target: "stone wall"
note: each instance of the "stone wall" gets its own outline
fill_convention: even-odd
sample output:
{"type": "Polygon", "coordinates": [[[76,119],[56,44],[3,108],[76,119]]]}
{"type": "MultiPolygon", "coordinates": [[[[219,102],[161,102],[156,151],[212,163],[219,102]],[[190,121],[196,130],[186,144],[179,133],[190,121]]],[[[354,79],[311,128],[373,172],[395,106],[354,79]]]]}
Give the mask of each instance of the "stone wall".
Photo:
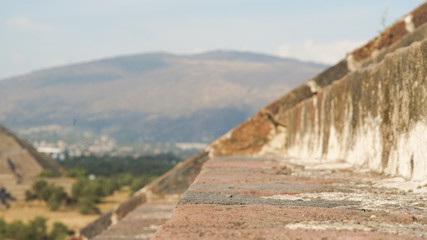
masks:
{"type": "Polygon", "coordinates": [[[386,56],[382,62],[353,72],[319,91],[316,95],[299,103],[280,116],[286,127],[286,134],[283,147],[288,155],[308,159],[316,159],[333,161],[342,160],[359,165],[365,166],[379,172],[395,176],[401,176],[408,180],[427,180],[427,47],[427,40],[418,42],[386,56]]]}
{"type": "Polygon", "coordinates": [[[408,180],[427,180],[427,112],[427,84],[426,75],[427,57],[426,53],[427,25],[427,3],[424,3],[378,36],[359,48],[348,54],[346,58],[338,63],[269,105],[253,117],[214,142],[207,149],[210,156],[253,155],[277,155],[298,158],[310,161],[345,161],[371,169],[378,172],[393,176],[400,176],[408,180]]]}

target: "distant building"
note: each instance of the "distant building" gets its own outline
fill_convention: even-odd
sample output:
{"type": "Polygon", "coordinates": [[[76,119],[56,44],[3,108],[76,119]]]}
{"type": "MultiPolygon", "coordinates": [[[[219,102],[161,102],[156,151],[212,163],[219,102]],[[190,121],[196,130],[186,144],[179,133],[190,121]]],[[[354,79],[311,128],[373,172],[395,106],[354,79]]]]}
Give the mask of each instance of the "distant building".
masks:
{"type": "Polygon", "coordinates": [[[198,149],[202,149],[206,147],[207,145],[206,143],[192,142],[182,142],[180,143],[176,143],[175,146],[180,149],[185,150],[198,149]]]}
{"type": "Polygon", "coordinates": [[[45,153],[49,155],[50,154],[58,154],[62,152],[59,148],[53,147],[38,147],[37,150],[38,152],[45,153]]]}

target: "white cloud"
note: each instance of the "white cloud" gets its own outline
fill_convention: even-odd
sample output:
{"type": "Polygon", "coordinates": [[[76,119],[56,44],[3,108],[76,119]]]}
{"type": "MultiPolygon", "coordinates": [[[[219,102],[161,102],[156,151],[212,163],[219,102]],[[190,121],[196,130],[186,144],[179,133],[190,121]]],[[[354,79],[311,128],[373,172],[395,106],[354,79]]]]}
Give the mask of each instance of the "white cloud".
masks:
{"type": "Polygon", "coordinates": [[[329,42],[323,43],[315,42],[312,40],[305,40],[304,42],[292,43],[286,43],[279,46],[276,53],[280,56],[299,59],[305,61],[312,61],[322,63],[330,64],[334,64],[345,57],[346,53],[350,52],[356,48],[361,46],[365,42],[361,41],[354,41],[346,40],[329,42]]]}
{"type": "Polygon", "coordinates": [[[32,20],[29,19],[25,17],[17,17],[13,18],[7,19],[4,25],[7,29],[21,30],[37,32],[49,32],[54,30],[54,28],[52,25],[45,23],[39,22],[32,20]]]}

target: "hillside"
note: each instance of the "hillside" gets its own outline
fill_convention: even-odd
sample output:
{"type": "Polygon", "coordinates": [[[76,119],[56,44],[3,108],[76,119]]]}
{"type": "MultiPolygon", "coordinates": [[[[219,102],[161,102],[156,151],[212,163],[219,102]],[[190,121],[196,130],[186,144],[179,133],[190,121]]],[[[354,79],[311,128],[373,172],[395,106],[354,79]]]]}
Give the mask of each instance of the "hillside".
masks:
{"type": "Polygon", "coordinates": [[[194,55],[174,55],[163,53],[155,53],[118,57],[39,71],[26,75],[0,81],[0,123],[14,130],[24,128],[54,124],[81,130],[88,130],[112,136],[121,140],[147,142],[209,142],[246,119],[267,103],[293,88],[320,71],[327,66],[258,54],[227,51],[216,51],[194,55]]]}

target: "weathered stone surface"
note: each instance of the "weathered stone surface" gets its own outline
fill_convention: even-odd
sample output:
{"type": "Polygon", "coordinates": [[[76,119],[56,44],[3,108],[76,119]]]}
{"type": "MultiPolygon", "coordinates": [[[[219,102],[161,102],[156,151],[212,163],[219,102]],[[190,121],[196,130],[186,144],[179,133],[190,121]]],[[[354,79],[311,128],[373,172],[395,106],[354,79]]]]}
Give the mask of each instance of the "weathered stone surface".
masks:
{"type": "Polygon", "coordinates": [[[427,4],[424,4],[387,30],[379,37],[381,44],[375,39],[369,44],[374,44],[375,54],[360,58],[357,66],[350,66],[356,62],[342,61],[268,106],[255,117],[233,130],[221,139],[213,143],[210,152],[210,156],[245,155],[276,155],[328,160],[333,161],[345,159],[352,163],[365,166],[379,172],[403,177],[408,180],[427,181],[427,165],[425,161],[427,154],[422,146],[426,144],[426,112],[427,107],[426,92],[426,51],[427,23],[421,24],[420,20],[425,18],[421,16],[426,10],[427,4]],[[255,145],[252,134],[256,131],[246,130],[260,125],[260,116],[265,116],[263,125],[267,125],[267,119],[273,127],[269,133],[259,131],[256,139],[262,139],[263,146],[255,145]],[[417,18],[416,28],[403,31],[402,26],[408,17],[417,18]]]}
{"type": "Polygon", "coordinates": [[[97,240],[113,240],[130,239],[128,240],[137,239],[150,239],[161,225],[170,218],[171,212],[175,205],[174,203],[146,203],[141,205],[125,217],[118,223],[111,226],[101,234],[92,239],[97,240]]]}
{"type": "Polygon", "coordinates": [[[234,129],[234,130],[212,143],[209,148],[209,151],[213,154],[217,156],[242,155],[251,155],[261,150],[268,140],[269,134],[274,128],[274,124],[269,120],[269,116],[263,112],[259,112],[253,117],[234,129]]]}
{"type": "Polygon", "coordinates": [[[112,223],[112,219],[113,211],[111,211],[101,215],[100,217],[90,224],[84,228],[80,230],[80,234],[88,238],[91,238],[96,236],[102,232],[109,227],[112,223]]]}
{"type": "Polygon", "coordinates": [[[199,173],[202,166],[204,162],[208,161],[208,153],[205,151],[201,151],[193,157],[188,159],[181,163],[177,165],[170,171],[156,180],[147,187],[145,189],[156,195],[161,198],[167,195],[182,194],[190,185],[194,180],[199,173]]]}
{"type": "Polygon", "coordinates": [[[367,59],[378,53],[382,49],[389,47],[399,41],[405,34],[413,32],[417,28],[424,24],[427,20],[427,4],[422,4],[422,5],[394,24],[381,33],[380,35],[373,39],[363,46],[355,50],[351,53],[352,59],[359,62],[367,59]]]}
{"type": "Polygon", "coordinates": [[[245,157],[224,157],[210,159],[204,166],[202,171],[175,208],[171,218],[155,234],[154,239],[317,239],[322,238],[337,239],[415,239],[427,237],[427,207],[425,203],[427,195],[384,187],[380,183],[386,180],[383,176],[377,175],[354,168],[349,165],[308,164],[304,166],[299,165],[292,159],[253,158],[247,157],[248,167],[243,164],[245,157]],[[255,178],[243,173],[259,174],[262,171],[262,176],[255,178]],[[277,166],[289,170],[286,172],[277,172],[277,166]],[[224,178],[228,173],[239,173],[230,178],[224,178]],[[320,186],[317,188],[307,188],[307,186],[320,186]],[[233,182],[238,184],[226,183],[233,182]]]}
{"type": "Polygon", "coordinates": [[[148,201],[145,194],[134,194],[133,196],[121,203],[112,210],[104,214],[93,222],[84,228],[80,230],[80,234],[88,238],[92,238],[98,235],[99,239],[102,239],[101,236],[104,235],[103,231],[107,229],[111,225],[113,225],[120,221],[129,213],[133,211],[138,207],[148,201]]]}
{"type": "MultiPolygon", "coordinates": [[[[343,117],[350,117],[345,115],[346,105],[351,105],[352,116],[351,123],[353,128],[361,122],[357,118],[359,113],[363,114],[362,118],[366,120],[366,115],[373,113],[373,119],[379,113],[373,108],[384,108],[383,102],[376,101],[376,94],[387,96],[393,89],[380,89],[381,85],[388,86],[388,70],[398,73],[395,69],[406,61],[405,57],[410,55],[413,66],[418,66],[415,61],[423,61],[423,56],[409,51],[403,58],[400,64],[394,63],[394,59],[399,59],[405,49],[414,42],[421,41],[427,37],[427,24],[424,15],[427,8],[427,4],[424,4],[386,30],[379,36],[360,48],[349,54],[346,60],[342,61],[321,73],[309,81],[269,105],[255,116],[213,143],[209,150],[211,156],[248,155],[271,153],[271,145],[275,146],[277,154],[287,154],[284,145],[291,146],[295,144],[297,132],[317,131],[317,135],[311,134],[311,137],[321,138],[322,149],[317,149],[323,155],[327,154],[327,149],[330,144],[329,139],[332,130],[341,131],[345,127],[343,117]],[[267,130],[267,119],[273,127],[269,133],[265,131],[256,131],[256,128],[267,130]],[[278,142],[282,145],[277,148],[276,144],[269,144],[273,141],[278,142]],[[277,135],[286,135],[285,139],[279,140],[277,135]],[[268,151],[262,147],[269,147],[268,151]],[[395,57],[389,56],[385,59],[387,54],[395,57]],[[332,108],[337,110],[332,112],[332,108]],[[319,126],[323,127],[322,131],[319,126]]],[[[393,77],[405,77],[403,82],[407,85],[416,84],[422,84],[421,80],[409,79],[413,77],[407,74],[393,77]]],[[[410,71],[415,70],[414,74],[423,74],[421,67],[417,69],[406,69],[410,71]]],[[[417,104],[423,104],[423,101],[417,101],[417,104]]],[[[312,149],[312,146],[300,145],[312,149]]],[[[414,51],[423,51],[422,48],[414,51]]],[[[386,152],[383,158],[387,159],[386,152]]],[[[386,164],[387,160],[381,160],[386,164]]],[[[412,92],[407,93],[412,96],[412,92]]],[[[298,145],[302,142],[298,140],[298,145]]],[[[408,47],[412,49],[417,47],[408,47]]]]}
{"type": "Polygon", "coordinates": [[[288,128],[287,143],[286,149],[288,155],[305,158],[322,159],[332,161],[342,159],[355,164],[362,165],[379,172],[402,177],[408,180],[427,180],[427,149],[421,146],[427,146],[427,80],[426,76],[427,68],[427,41],[421,41],[388,55],[381,63],[352,73],[319,91],[319,94],[298,104],[284,115],[288,126],[294,126],[288,128]]]}

